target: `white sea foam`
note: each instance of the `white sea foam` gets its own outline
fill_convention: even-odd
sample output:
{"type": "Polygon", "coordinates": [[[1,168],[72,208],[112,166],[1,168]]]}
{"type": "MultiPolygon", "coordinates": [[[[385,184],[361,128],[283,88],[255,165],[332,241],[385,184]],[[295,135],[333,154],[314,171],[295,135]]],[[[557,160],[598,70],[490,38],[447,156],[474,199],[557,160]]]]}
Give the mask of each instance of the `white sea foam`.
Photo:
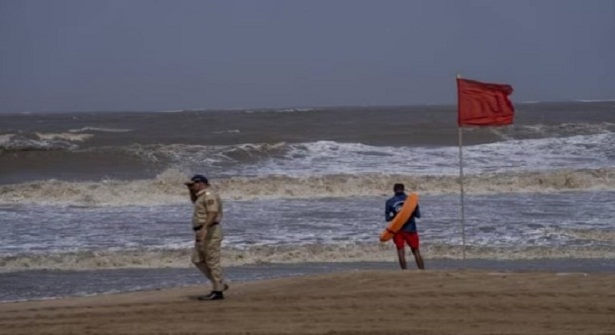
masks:
{"type": "Polygon", "coordinates": [[[578,102],[587,103],[605,102],[615,102],[615,99],[579,99],[574,101],[578,102]]]}
{"type": "Polygon", "coordinates": [[[183,110],[179,109],[181,110],[167,110],[157,111],[160,113],[180,113],[185,111],[187,110],[183,110]]]}
{"type": "MultiPolygon", "coordinates": [[[[458,149],[449,147],[441,148],[416,148],[376,147],[359,144],[349,144],[325,141],[290,146],[287,156],[293,158],[285,161],[273,160],[264,163],[261,169],[270,173],[288,173],[306,171],[313,171],[318,173],[361,172],[381,171],[386,172],[412,171],[413,174],[456,174],[458,167],[458,149]]],[[[609,133],[573,136],[560,138],[516,140],[464,147],[464,160],[466,171],[475,173],[517,170],[521,169],[528,170],[556,168],[587,168],[612,166],[612,158],[608,157],[609,150],[615,146],[615,134],[609,133]]]]}
{"type": "Polygon", "coordinates": [[[276,112],[307,112],[312,111],[315,109],[313,108],[287,108],[283,109],[278,109],[274,111],[276,112]]]}
{"type": "Polygon", "coordinates": [[[230,130],[217,131],[213,132],[216,134],[233,134],[240,133],[240,130],[238,129],[228,129],[230,130]]]}
{"type": "MultiPolygon", "coordinates": [[[[261,177],[235,177],[211,180],[225,198],[239,200],[287,198],[315,198],[361,196],[380,196],[389,193],[391,184],[402,181],[407,187],[423,194],[456,194],[459,190],[458,177],[442,175],[413,175],[378,173],[367,173],[363,174],[344,174],[301,176],[270,175],[261,177]]],[[[0,204],[26,204],[31,203],[57,205],[98,206],[159,205],[185,203],[186,193],[184,182],[187,175],[177,170],[168,170],[154,179],[129,181],[105,180],[98,182],[71,182],[52,180],[41,182],[0,186],[0,204]]],[[[488,194],[518,192],[555,192],[581,190],[615,190],[615,168],[600,169],[562,170],[509,173],[492,173],[476,175],[466,175],[464,181],[467,194],[488,194]]]]}
{"type": "Polygon", "coordinates": [[[95,136],[91,134],[84,134],[62,133],[36,133],[39,139],[44,140],[62,140],[74,142],[82,142],[87,140],[95,136]]]}
{"type": "MultiPolygon", "coordinates": [[[[538,138],[547,141],[552,138],[558,138],[575,136],[580,135],[586,135],[607,134],[615,132],[615,123],[606,122],[586,123],[572,123],[550,124],[544,124],[522,125],[506,128],[493,127],[488,129],[503,139],[508,140],[522,139],[531,140],[538,138]]],[[[471,132],[479,130],[479,128],[470,128],[466,131],[471,132]]]]}
{"type": "MultiPolygon", "coordinates": [[[[287,113],[304,112],[308,112],[313,111],[318,109],[316,108],[281,108],[279,109],[270,109],[248,110],[244,110],[243,112],[247,114],[260,113],[287,113]]],[[[237,109],[240,110],[242,109],[237,109]]]]}
{"type": "MultiPolygon", "coordinates": [[[[408,173],[415,175],[457,175],[459,170],[459,152],[457,147],[407,147],[375,146],[358,143],[344,143],[332,141],[318,141],[302,143],[248,143],[233,145],[208,146],[179,144],[169,145],[135,145],[125,148],[130,152],[153,162],[167,162],[172,167],[190,170],[207,168],[208,173],[221,177],[283,175],[297,176],[341,174],[383,173],[391,174],[408,173]]],[[[583,128],[588,134],[584,135],[518,140],[511,139],[501,142],[467,146],[463,147],[464,161],[464,170],[469,173],[530,171],[556,169],[592,169],[614,166],[615,160],[612,149],[615,145],[615,134],[609,131],[615,125],[605,123],[583,128]]],[[[579,131],[574,126],[555,130],[546,126],[534,126],[523,130],[537,133],[559,131],[564,135],[579,131]]],[[[502,133],[501,137],[505,138],[513,135],[502,133]]]]}
{"type": "MultiPolygon", "coordinates": [[[[34,253],[0,256],[0,271],[5,272],[36,269],[76,270],[134,268],[181,268],[191,266],[189,259],[190,249],[150,249],[105,251],[83,251],[63,253],[34,253]]],[[[223,266],[236,266],[250,264],[277,263],[334,262],[391,261],[395,259],[394,245],[390,243],[386,244],[371,243],[373,244],[314,244],[295,246],[259,246],[242,249],[223,247],[222,258],[223,266]]],[[[521,248],[477,246],[467,246],[466,257],[470,259],[515,260],[548,259],[589,259],[598,258],[611,259],[615,258],[615,249],[602,247],[527,247],[521,248]]],[[[422,254],[428,259],[462,259],[462,249],[460,245],[425,244],[422,248],[422,254]]]]}
{"type": "Polygon", "coordinates": [[[0,148],[3,147],[7,146],[11,139],[14,135],[15,134],[0,134],[0,148]]]}
{"type": "Polygon", "coordinates": [[[576,239],[590,240],[595,241],[600,241],[610,243],[615,246],[615,231],[606,231],[602,230],[598,231],[597,230],[577,229],[562,229],[561,233],[569,236],[576,239]]]}
{"type": "MultiPolygon", "coordinates": [[[[252,173],[265,174],[324,174],[377,172],[396,173],[407,171],[413,174],[437,174],[454,175],[458,173],[458,147],[378,147],[355,143],[342,143],[329,141],[316,142],[286,145],[284,159],[273,157],[260,162],[251,168],[252,173]]],[[[501,142],[469,146],[463,147],[465,171],[472,173],[530,170],[593,168],[613,166],[613,157],[608,156],[615,144],[615,133],[602,133],[597,134],[544,139],[512,140],[501,142]]]]}
{"type": "Polygon", "coordinates": [[[86,141],[94,136],[90,134],[51,133],[36,133],[34,134],[8,134],[0,135],[0,153],[2,150],[13,151],[31,151],[64,150],[74,150],[80,148],[77,143],[86,141]]]}
{"type": "Polygon", "coordinates": [[[69,132],[71,133],[92,132],[101,132],[120,133],[128,132],[132,131],[132,129],[112,128],[92,127],[81,127],[83,128],[74,129],[70,129],[69,132]]]}

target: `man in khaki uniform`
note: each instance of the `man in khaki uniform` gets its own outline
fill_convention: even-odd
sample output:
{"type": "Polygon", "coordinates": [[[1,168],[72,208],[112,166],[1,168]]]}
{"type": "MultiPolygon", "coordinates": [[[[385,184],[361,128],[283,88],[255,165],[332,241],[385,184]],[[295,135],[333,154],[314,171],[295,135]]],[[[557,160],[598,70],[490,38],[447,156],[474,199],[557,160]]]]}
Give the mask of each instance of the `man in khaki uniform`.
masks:
{"type": "Polygon", "coordinates": [[[223,291],[228,290],[228,285],[225,284],[220,263],[220,252],[223,235],[220,224],[223,214],[222,204],[219,196],[210,186],[206,177],[198,174],[190,178],[192,179],[184,184],[188,186],[190,191],[191,199],[194,204],[194,212],[192,220],[193,229],[195,232],[195,246],[192,253],[192,261],[199,270],[211,281],[213,288],[211,292],[207,295],[198,297],[199,300],[220,300],[224,299],[223,291]]]}

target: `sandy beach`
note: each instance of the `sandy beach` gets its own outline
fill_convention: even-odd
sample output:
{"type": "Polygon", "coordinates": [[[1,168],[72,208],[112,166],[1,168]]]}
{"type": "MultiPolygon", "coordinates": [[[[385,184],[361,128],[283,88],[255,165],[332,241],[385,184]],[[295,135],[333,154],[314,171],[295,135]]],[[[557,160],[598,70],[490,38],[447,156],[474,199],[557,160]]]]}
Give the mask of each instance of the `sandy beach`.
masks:
{"type": "Polygon", "coordinates": [[[223,301],[205,302],[194,300],[197,295],[206,293],[208,287],[192,287],[64,299],[0,304],[0,329],[2,334],[222,334],[559,334],[615,334],[615,274],[551,273],[428,270],[424,271],[362,271],[288,278],[246,283],[234,283],[223,301]]]}

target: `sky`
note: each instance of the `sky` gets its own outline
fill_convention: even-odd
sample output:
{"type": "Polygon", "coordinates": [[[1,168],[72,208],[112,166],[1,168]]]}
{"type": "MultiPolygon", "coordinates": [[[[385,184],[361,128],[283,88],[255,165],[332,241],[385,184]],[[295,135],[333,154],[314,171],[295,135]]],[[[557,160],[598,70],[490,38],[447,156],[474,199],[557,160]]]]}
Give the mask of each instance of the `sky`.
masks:
{"type": "Polygon", "coordinates": [[[242,1],[174,0],[166,1],[144,0],[91,1],[77,0],[0,0],[0,113],[60,111],[108,111],[337,106],[449,104],[456,102],[455,76],[489,82],[512,84],[515,90],[512,96],[513,102],[615,99],[615,0],[507,0],[448,0],[416,1],[262,0],[242,1]]]}

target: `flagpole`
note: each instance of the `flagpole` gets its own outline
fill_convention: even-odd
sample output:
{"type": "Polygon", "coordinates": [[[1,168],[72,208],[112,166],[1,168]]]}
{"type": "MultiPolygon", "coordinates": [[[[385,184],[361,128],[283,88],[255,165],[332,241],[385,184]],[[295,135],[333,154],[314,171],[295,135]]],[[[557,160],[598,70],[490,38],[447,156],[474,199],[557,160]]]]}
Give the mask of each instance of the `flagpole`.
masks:
{"type": "MultiPolygon", "coordinates": [[[[459,151],[459,175],[460,193],[461,215],[461,220],[462,242],[462,266],[465,270],[466,254],[465,226],[465,218],[464,195],[464,187],[463,183],[464,179],[463,168],[463,155],[462,151],[463,143],[462,129],[461,125],[458,125],[459,151]]],[[[457,79],[461,78],[461,74],[457,74],[457,79]]]]}
{"type": "Polygon", "coordinates": [[[486,126],[493,126],[508,125],[513,123],[514,111],[514,107],[508,97],[513,91],[512,86],[504,84],[486,83],[469,80],[462,80],[461,75],[457,74],[458,112],[459,154],[459,176],[461,212],[462,252],[463,266],[465,269],[466,255],[465,220],[464,193],[463,154],[463,125],[486,126]]]}

